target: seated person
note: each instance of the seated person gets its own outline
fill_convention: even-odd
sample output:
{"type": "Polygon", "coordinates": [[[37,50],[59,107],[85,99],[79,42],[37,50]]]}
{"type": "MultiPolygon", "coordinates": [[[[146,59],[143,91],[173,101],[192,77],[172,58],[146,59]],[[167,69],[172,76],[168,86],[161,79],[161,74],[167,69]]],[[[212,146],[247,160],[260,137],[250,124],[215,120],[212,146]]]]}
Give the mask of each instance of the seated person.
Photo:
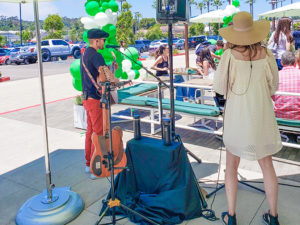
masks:
{"type": "Polygon", "coordinates": [[[203,69],[198,70],[200,74],[204,76],[202,77],[208,79],[213,79],[213,76],[216,70],[216,66],[211,54],[210,50],[209,48],[205,48],[201,50],[199,55],[197,56],[196,63],[196,64],[203,69]]]}
{"type": "Polygon", "coordinates": [[[157,71],[156,74],[156,76],[168,76],[169,66],[169,47],[166,45],[162,45],[156,50],[155,55],[156,62],[155,60],[155,62],[151,68],[152,69],[157,71]]]}
{"type": "MultiPolygon", "coordinates": [[[[300,93],[300,70],[295,67],[295,56],[292,52],[286,51],[282,56],[281,61],[283,68],[279,73],[279,84],[278,91],[287,92],[300,93]]],[[[275,114],[277,118],[280,118],[292,120],[300,120],[300,97],[294,96],[273,95],[275,114]]]]}
{"type": "Polygon", "coordinates": [[[219,40],[217,41],[215,47],[216,45],[216,50],[212,52],[211,50],[211,53],[212,57],[218,62],[220,59],[222,54],[217,54],[220,53],[218,52],[223,53],[224,44],[222,40],[219,40]]]}
{"type": "Polygon", "coordinates": [[[121,40],[120,43],[120,52],[125,53],[126,47],[126,42],[123,40],[121,40]]]}

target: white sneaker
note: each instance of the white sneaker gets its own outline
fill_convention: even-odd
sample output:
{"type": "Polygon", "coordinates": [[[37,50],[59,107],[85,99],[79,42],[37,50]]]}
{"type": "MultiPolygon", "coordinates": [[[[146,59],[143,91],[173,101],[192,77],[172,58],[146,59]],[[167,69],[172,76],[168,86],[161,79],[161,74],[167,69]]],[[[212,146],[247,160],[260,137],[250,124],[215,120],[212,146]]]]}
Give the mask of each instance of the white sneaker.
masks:
{"type": "Polygon", "coordinates": [[[91,174],[90,177],[90,179],[94,180],[98,178],[99,177],[94,176],[96,175],[91,174]]]}
{"type": "Polygon", "coordinates": [[[89,166],[85,166],[85,173],[91,173],[91,171],[89,166]]]}

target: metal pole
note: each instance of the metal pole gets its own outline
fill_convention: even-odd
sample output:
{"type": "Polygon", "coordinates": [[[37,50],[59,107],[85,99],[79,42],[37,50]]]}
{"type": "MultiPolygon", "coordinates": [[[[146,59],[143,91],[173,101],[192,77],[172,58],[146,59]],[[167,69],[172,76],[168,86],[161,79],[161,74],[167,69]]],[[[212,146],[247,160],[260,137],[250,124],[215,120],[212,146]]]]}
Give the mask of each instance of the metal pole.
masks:
{"type": "Polygon", "coordinates": [[[19,3],[20,17],[20,44],[22,47],[22,22],[21,9],[21,4],[23,3],[19,3]]]}
{"type": "Polygon", "coordinates": [[[39,68],[40,86],[41,88],[41,101],[42,111],[41,111],[43,130],[44,145],[45,155],[45,161],[46,177],[47,199],[48,202],[52,202],[52,190],[54,186],[51,182],[51,175],[49,157],[48,133],[47,128],[47,117],[46,113],[45,96],[44,86],[43,71],[42,59],[41,50],[41,41],[40,30],[39,19],[38,4],[38,0],[34,0],[33,2],[34,10],[34,14],[36,31],[37,51],[38,60],[39,68]]]}
{"type": "Polygon", "coordinates": [[[188,38],[188,25],[187,23],[183,24],[185,25],[185,54],[186,68],[189,68],[189,53],[188,38]]]}
{"type": "Polygon", "coordinates": [[[171,109],[170,110],[171,128],[172,140],[175,136],[175,122],[174,97],[174,90],[173,81],[174,83],[173,74],[173,50],[172,52],[173,44],[172,25],[171,21],[168,25],[168,35],[169,53],[169,59],[170,65],[169,64],[170,75],[170,105],[171,109]]]}

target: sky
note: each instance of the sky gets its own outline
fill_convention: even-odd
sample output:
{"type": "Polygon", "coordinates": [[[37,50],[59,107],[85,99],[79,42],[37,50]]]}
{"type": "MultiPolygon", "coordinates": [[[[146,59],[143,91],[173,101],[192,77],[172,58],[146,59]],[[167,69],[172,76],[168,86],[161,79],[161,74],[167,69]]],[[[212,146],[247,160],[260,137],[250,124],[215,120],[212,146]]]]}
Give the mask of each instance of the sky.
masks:
{"type": "MultiPolygon", "coordinates": [[[[66,16],[70,18],[76,18],[88,15],[85,12],[84,5],[87,0],[55,0],[57,1],[41,2],[39,4],[39,9],[40,19],[44,20],[49,14],[55,14],[57,13],[61,16],[66,16]]],[[[132,5],[131,12],[140,12],[143,18],[155,18],[156,14],[155,10],[152,6],[153,0],[127,0],[128,4],[132,5]]],[[[19,4],[13,3],[6,3],[0,2],[0,15],[7,16],[19,16],[19,4]]],[[[258,20],[258,14],[271,10],[271,4],[268,3],[267,0],[256,0],[254,6],[254,18],[258,20]]],[[[32,3],[22,4],[22,19],[27,20],[33,21],[33,10],[32,3]]],[[[249,11],[249,4],[245,3],[247,0],[240,0],[241,5],[240,8],[241,11],[249,11]]],[[[191,16],[193,17],[200,14],[200,10],[194,7],[193,6],[191,16]]],[[[285,5],[290,4],[291,0],[286,0],[281,4],[285,5]]],[[[300,0],[293,0],[294,3],[299,2],[300,0]]],[[[227,4],[224,4],[221,9],[225,8],[227,4]]],[[[278,5],[280,6],[280,2],[278,5]]]]}

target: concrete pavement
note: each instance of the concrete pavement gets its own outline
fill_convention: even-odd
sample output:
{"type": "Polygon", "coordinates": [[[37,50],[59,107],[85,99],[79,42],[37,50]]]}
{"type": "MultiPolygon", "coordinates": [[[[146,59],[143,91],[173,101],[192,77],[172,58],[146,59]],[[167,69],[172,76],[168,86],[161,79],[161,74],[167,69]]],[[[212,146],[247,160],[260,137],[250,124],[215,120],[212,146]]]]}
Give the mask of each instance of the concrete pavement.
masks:
{"type": "MultiPolygon", "coordinates": [[[[42,134],[42,128],[40,124],[40,107],[34,105],[40,104],[40,94],[38,78],[0,83],[0,125],[1,129],[0,144],[0,225],[14,225],[14,219],[18,210],[26,200],[39,193],[45,188],[44,145],[42,134]]],[[[47,106],[50,158],[53,182],[57,187],[70,186],[72,190],[80,194],[85,203],[85,209],[70,225],[85,225],[94,224],[98,217],[98,213],[101,208],[101,201],[106,195],[109,189],[109,185],[106,179],[89,180],[88,175],[84,173],[84,136],[81,130],[73,128],[72,120],[73,116],[72,97],[79,93],[72,88],[72,78],[68,73],[45,77],[46,102],[51,102],[47,106]]],[[[204,161],[200,165],[191,157],[193,169],[202,186],[209,192],[215,187],[215,182],[217,178],[220,153],[219,149],[220,143],[214,136],[197,132],[177,129],[186,147],[204,161]]],[[[279,177],[279,182],[283,184],[279,186],[279,200],[278,205],[281,225],[295,225],[299,223],[299,216],[300,188],[285,185],[300,185],[300,163],[296,160],[288,160],[276,156],[274,163],[276,171],[279,177]]],[[[237,208],[237,216],[239,224],[261,224],[261,214],[268,209],[265,195],[243,185],[239,185],[237,208]]],[[[255,181],[261,181],[262,177],[258,163],[242,160],[239,171],[240,178],[255,181]]],[[[218,215],[227,208],[225,191],[221,190],[216,196],[213,208],[218,215]]],[[[119,124],[127,129],[124,133],[124,144],[134,136],[130,131],[131,123],[119,124]]],[[[220,221],[210,222],[202,218],[191,220],[182,224],[220,224],[220,221]]],[[[221,151],[221,158],[220,181],[224,180],[225,151],[221,151]]],[[[184,62],[184,56],[177,56],[174,61],[175,67],[184,67],[181,62],[184,62]]],[[[285,149],[282,151],[293,151],[293,154],[299,154],[299,150],[285,149]]],[[[126,219],[119,222],[119,224],[133,224],[126,219]]],[[[114,113],[122,109],[116,104],[113,109],[114,113]]],[[[150,66],[153,60],[145,60],[143,64],[150,66]]],[[[263,184],[253,184],[258,187],[263,188],[263,184]]],[[[213,201],[210,197],[208,205],[213,201]]]]}

